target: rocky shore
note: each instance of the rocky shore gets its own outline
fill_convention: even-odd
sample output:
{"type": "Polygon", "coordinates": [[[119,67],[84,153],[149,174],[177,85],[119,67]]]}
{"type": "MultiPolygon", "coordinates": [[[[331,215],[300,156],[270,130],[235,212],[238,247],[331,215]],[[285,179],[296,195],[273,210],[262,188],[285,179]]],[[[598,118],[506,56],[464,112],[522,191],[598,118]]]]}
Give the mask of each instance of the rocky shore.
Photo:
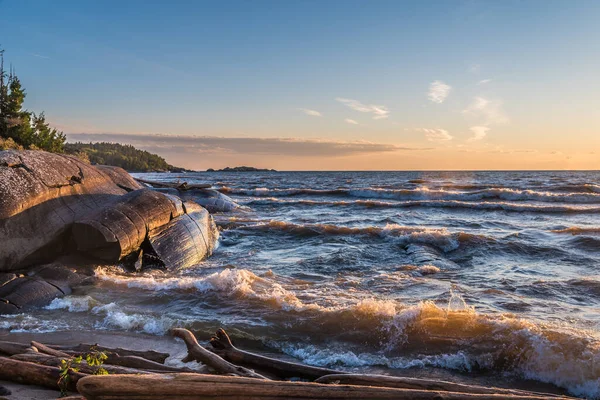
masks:
{"type": "MultiPolygon", "coordinates": [[[[90,284],[93,280],[93,269],[98,266],[120,264],[132,270],[151,268],[177,269],[187,267],[198,263],[211,254],[217,242],[219,233],[209,212],[194,200],[190,194],[176,188],[166,192],[153,190],[138,182],[121,168],[89,165],[75,157],[36,151],[9,151],[0,152],[0,269],[0,314],[10,314],[45,305],[53,299],[70,293],[74,286],[90,284]]],[[[202,192],[201,201],[213,210],[232,204],[223,200],[222,195],[208,189],[196,191],[202,192]]]]}
{"type": "MultiPolygon", "coordinates": [[[[232,211],[241,208],[234,201],[206,185],[142,180],[137,180],[120,168],[88,165],[75,157],[38,151],[0,151],[0,315],[26,313],[28,309],[43,307],[56,298],[97,283],[95,271],[98,267],[119,265],[132,274],[148,269],[179,270],[198,264],[211,255],[220,236],[211,213],[232,211]]],[[[193,399],[247,398],[260,399],[343,399],[347,398],[394,399],[530,399],[567,398],[560,395],[466,384],[430,379],[358,374],[297,363],[246,351],[236,347],[224,330],[219,329],[210,340],[207,349],[199,343],[192,331],[174,327],[168,336],[149,338],[142,335],[89,332],[59,332],[35,335],[12,332],[0,338],[0,382],[7,381],[8,398],[34,399],[55,398],[60,392],[72,394],[71,399],[157,399],[170,398],[193,399]]]]}

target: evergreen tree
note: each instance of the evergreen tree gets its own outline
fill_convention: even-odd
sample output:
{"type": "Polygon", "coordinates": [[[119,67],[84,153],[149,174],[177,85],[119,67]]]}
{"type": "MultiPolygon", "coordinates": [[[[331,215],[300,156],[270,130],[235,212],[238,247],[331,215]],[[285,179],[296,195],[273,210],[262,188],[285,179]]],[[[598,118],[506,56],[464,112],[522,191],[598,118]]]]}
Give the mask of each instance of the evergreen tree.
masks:
{"type": "Polygon", "coordinates": [[[46,121],[44,113],[37,114],[23,109],[23,105],[26,95],[26,93],[19,79],[11,68],[10,72],[7,74],[4,68],[4,51],[0,49],[0,138],[11,139],[16,143],[26,148],[43,150],[60,153],[64,151],[64,145],[67,137],[62,133],[50,127],[46,121]]]}

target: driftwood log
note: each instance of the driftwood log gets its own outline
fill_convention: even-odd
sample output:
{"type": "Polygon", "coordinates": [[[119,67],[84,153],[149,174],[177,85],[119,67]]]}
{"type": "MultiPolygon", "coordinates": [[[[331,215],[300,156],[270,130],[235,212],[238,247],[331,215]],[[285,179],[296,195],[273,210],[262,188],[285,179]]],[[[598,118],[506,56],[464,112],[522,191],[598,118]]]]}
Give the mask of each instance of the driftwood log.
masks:
{"type": "Polygon", "coordinates": [[[558,395],[543,393],[539,393],[520,390],[491,387],[486,387],[475,385],[468,385],[451,382],[405,377],[396,377],[381,375],[357,374],[338,374],[323,376],[315,380],[316,383],[337,384],[342,384],[362,386],[371,386],[423,390],[478,394],[512,395],[523,396],[530,396],[535,395],[549,397],[563,397],[558,395]]]}
{"type": "Polygon", "coordinates": [[[70,355],[66,353],[59,350],[53,349],[43,344],[36,341],[32,341],[31,344],[32,347],[37,350],[37,352],[56,357],[68,358],[72,357],[70,355]]]}
{"type": "Polygon", "coordinates": [[[232,364],[213,353],[200,346],[195,337],[188,329],[176,328],[171,330],[172,335],[183,340],[187,348],[188,354],[182,361],[185,362],[196,361],[202,363],[216,371],[217,373],[226,374],[231,374],[251,378],[266,380],[269,379],[249,369],[232,364]]]}
{"type": "Polygon", "coordinates": [[[0,341],[0,355],[11,356],[17,354],[21,354],[26,352],[31,349],[31,345],[21,343],[5,341],[0,341]]]}
{"type": "MultiPolygon", "coordinates": [[[[194,370],[187,368],[180,368],[168,366],[139,356],[121,356],[117,353],[113,353],[106,351],[107,359],[103,362],[108,365],[113,365],[155,372],[194,372],[194,370]]],[[[81,351],[63,350],[70,357],[82,355],[83,356],[90,351],[81,351]]]]}
{"type": "Polygon", "coordinates": [[[223,329],[219,329],[210,340],[214,352],[226,360],[232,363],[254,368],[267,372],[281,378],[294,378],[315,379],[325,375],[338,374],[342,374],[345,372],[324,368],[315,367],[303,364],[288,362],[247,352],[236,348],[227,334],[223,329]]]}
{"type": "Polygon", "coordinates": [[[302,382],[276,381],[268,381],[242,377],[195,374],[169,374],[167,375],[87,376],[79,380],[77,387],[79,393],[89,400],[144,399],[155,399],[174,398],[187,400],[245,399],[364,399],[377,400],[381,399],[450,400],[489,400],[510,399],[547,400],[547,396],[530,395],[526,396],[502,394],[474,394],[438,391],[347,385],[332,385],[302,382]]]}
{"type": "MultiPolygon", "coordinates": [[[[35,363],[17,360],[12,358],[0,357],[0,379],[24,384],[35,385],[55,389],[60,389],[58,383],[60,376],[59,368],[51,366],[41,365],[35,363]]],[[[67,389],[72,390],[76,390],[75,386],[78,380],[86,374],[70,371],[67,389]]]]}
{"type": "MultiPolygon", "coordinates": [[[[11,359],[39,364],[48,366],[59,367],[62,360],[67,360],[73,357],[59,357],[41,353],[29,353],[17,354],[10,357],[11,359]]],[[[137,369],[104,364],[101,367],[111,374],[141,374],[154,373],[154,371],[149,371],[137,369]]],[[[88,374],[94,374],[99,369],[96,367],[89,367],[84,359],[78,367],[81,373],[88,374]]]]}
{"type": "MultiPolygon", "coordinates": [[[[73,390],[78,380],[77,389],[87,399],[160,399],[168,397],[182,399],[358,399],[471,399],[476,400],[569,398],[564,396],[511,389],[493,388],[424,379],[343,373],[336,371],[332,374],[322,376],[313,382],[272,381],[253,371],[231,363],[199,345],[194,335],[186,329],[173,329],[171,333],[185,342],[188,352],[185,362],[195,360],[223,375],[208,375],[171,367],[134,355],[121,356],[116,353],[109,353],[109,357],[102,366],[111,375],[95,376],[98,366],[88,366],[84,360],[77,366],[81,372],[70,371],[67,389],[73,390]],[[134,368],[115,364],[134,364],[134,368]]],[[[105,350],[110,348],[82,344],[74,346],[50,346],[34,341],[30,345],[0,341],[0,352],[13,355],[9,358],[0,356],[0,379],[58,389],[59,369],[62,360],[71,358],[76,354],[85,355],[90,351],[105,350]]],[[[213,346],[229,351],[232,356],[276,376],[318,375],[332,370],[315,368],[293,363],[282,362],[243,351],[234,347],[224,330],[220,329],[211,340],[213,346]],[[285,372],[275,372],[280,366],[285,372]]],[[[109,349],[119,351],[123,354],[151,354],[154,358],[164,361],[166,353],[142,352],[124,349],[109,349]]]]}
{"type": "MultiPolygon", "coordinates": [[[[99,344],[87,344],[84,343],[76,345],[48,345],[51,349],[60,350],[66,352],[76,352],[76,354],[86,354],[93,350],[101,351],[109,354],[116,354],[120,356],[134,356],[141,357],[148,360],[163,364],[169,356],[169,354],[152,350],[140,351],[121,348],[113,348],[97,345],[99,344]]],[[[0,352],[1,350],[1,342],[0,343],[0,352]]]]}

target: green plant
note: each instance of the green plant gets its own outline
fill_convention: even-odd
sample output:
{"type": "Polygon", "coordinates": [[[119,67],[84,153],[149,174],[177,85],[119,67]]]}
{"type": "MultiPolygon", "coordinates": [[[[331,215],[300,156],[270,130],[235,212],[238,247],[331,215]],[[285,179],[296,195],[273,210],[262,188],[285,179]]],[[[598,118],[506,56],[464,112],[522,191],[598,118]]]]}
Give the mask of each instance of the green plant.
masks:
{"type": "Polygon", "coordinates": [[[94,347],[91,347],[91,352],[86,355],[86,362],[89,366],[94,368],[94,375],[107,375],[108,371],[100,366],[107,360],[108,356],[105,352],[99,351],[94,347]]]}
{"type": "Polygon", "coordinates": [[[82,360],[82,356],[76,356],[78,357],[71,358],[67,360],[63,359],[60,364],[59,371],[59,378],[58,382],[57,382],[61,392],[61,397],[64,397],[68,395],[68,391],[67,390],[71,379],[70,374],[72,372],[79,372],[82,360]]]}
{"type": "MultiPolygon", "coordinates": [[[[71,379],[70,374],[72,372],[80,372],[81,366],[84,357],[80,355],[66,360],[62,358],[59,368],[59,380],[57,382],[61,392],[61,397],[64,397],[68,395],[68,387],[71,379]]],[[[89,353],[85,354],[85,359],[87,366],[92,368],[94,375],[107,375],[108,371],[102,367],[103,363],[107,360],[108,356],[105,352],[100,351],[94,346],[92,346],[89,353]]]]}

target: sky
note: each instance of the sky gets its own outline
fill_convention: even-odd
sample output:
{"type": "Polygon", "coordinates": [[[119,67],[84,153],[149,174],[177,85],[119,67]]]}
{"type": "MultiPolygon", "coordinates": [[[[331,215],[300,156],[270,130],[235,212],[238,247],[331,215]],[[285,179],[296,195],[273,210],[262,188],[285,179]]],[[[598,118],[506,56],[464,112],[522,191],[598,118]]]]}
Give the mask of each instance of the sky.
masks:
{"type": "Polygon", "coordinates": [[[600,1],[570,1],[447,1],[307,1],[69,1],[0,0],[0,44],[27,90],[26,108],[44,112],[51,124],[68,134],[69,141],[111,141],[125,143],[163,155],[171,164],[196,169],[243,165],[282,170],[427,170],[600,169],[600,1]]]}

